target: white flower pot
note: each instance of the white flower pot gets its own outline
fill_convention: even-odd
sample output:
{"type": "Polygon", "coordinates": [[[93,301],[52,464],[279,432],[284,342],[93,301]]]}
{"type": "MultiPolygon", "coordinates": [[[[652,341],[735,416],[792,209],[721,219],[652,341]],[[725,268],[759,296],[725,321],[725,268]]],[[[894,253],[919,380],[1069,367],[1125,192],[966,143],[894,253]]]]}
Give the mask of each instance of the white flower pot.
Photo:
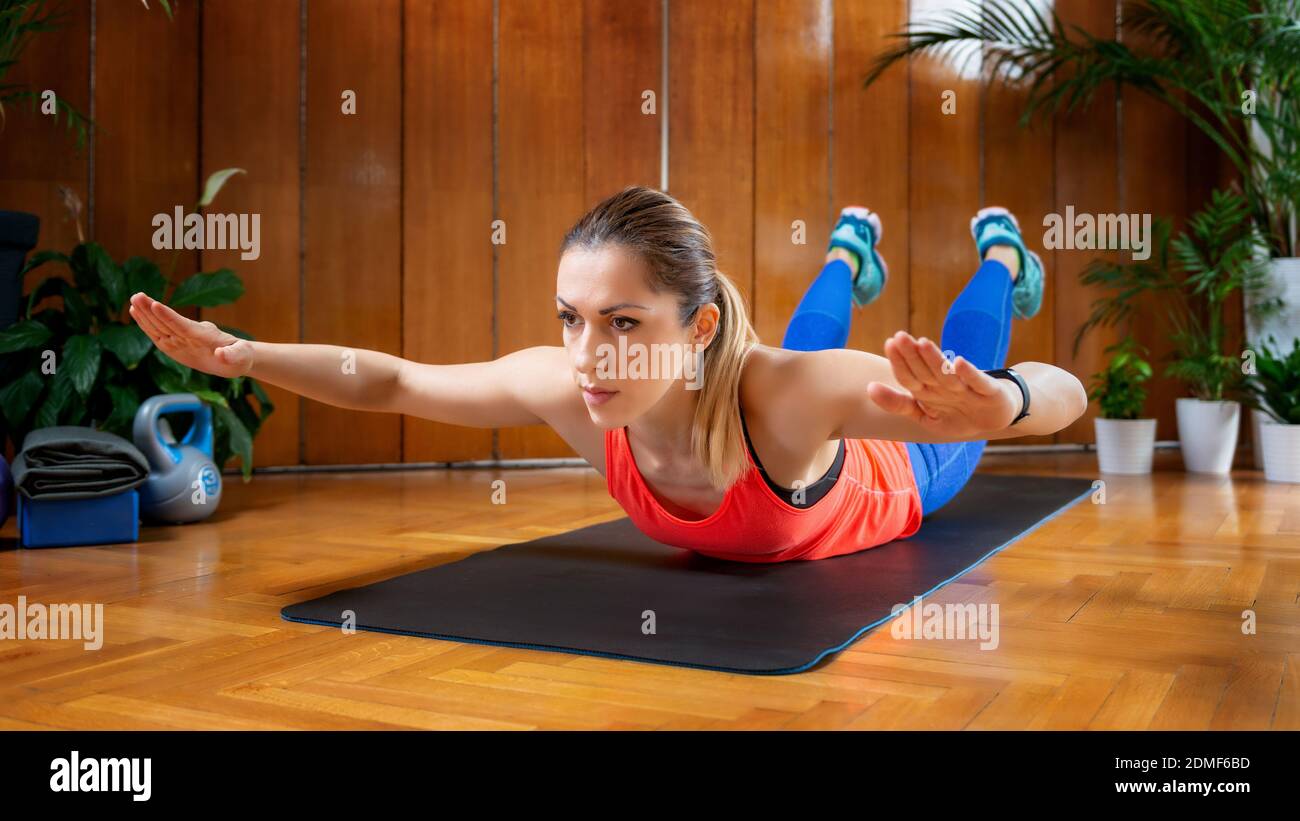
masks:
{"type": "Polygon", "coordinates": [[[1257,409],[1251,409],[1252,437],[1252,447],[1254,464],[1257,469],[1263,470],[1265,466],[1264,457],[1262,425],[1274,424],[1275,420],[1266,413],[1257,409]]]}
{"type": "Polygon", "coordinates": [[[1273,258],[1269,262],[1268,285],[1259,299],[1280,297],[1285,304],[1283,309],[1262,322],[1255,322],[1249,310],[1257,300],[1248,293],[1246,302],[1248,339],[1254,342],[1268,342],[1270,336],[1277,338],[1277,346],[1284,352],[1290,350],[1294,339],[1300,338],[1300,257],[1273,258]]]}
{"type": "Polygon", "coordinates": [[[1238,439],[1240,415],[1240,404],[1232,401],[1206,401],[1190,398],[1178,398],[1176,402],[1176,412],[1180,443],[1186,470],[1190,472],[1225,475],[1230,472],[1238,439]]]}
{"type": "Polygon", "coordinates": [[[1147,474],[1151,472],[1157,419],[1108,419],[1099,417],[1094,420],[1099,464],[1101,472],[1120,474],[1147,474]]]}
{"type": "Polygon", "coordinates": [[[1275,423],[1262,425],[1265,475],[1269,481],[1279,482],[1300,483],[1300,425],[1290,424],[1280,424],[1275,423]]]}

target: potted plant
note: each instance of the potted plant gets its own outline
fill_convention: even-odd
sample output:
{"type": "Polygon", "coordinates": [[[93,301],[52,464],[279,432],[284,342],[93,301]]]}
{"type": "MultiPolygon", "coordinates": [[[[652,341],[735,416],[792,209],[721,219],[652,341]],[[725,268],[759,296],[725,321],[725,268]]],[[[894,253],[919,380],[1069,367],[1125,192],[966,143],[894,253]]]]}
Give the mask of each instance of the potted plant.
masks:
{"type": "MultiPolygon", "coordinates": [[[[33,255],[22,272],[22,276],[54,261],[67,266],[73,278],[50,275],[28,292],[16,323],[0,332],[0,443],[11,440],[16,452],[31,429],[57,425],[87,425],[131,439],[134,417],[141,401],[159,393],[193,393],[213,406],[214,460],[220,465],[239,455],[245,479],[251,477],[254,436],[274,407],[260,385],[250,377],[220,378],[192,370],[161,352],[126,313],[130,295],[141,291],[174,307],[215,307],[236,301],[244,292],[242,281],[229,269],[195,274],[175,284],[153,261],[136,255],[118,264],[98,243],[82,241],[68,254],[46,249],[33,255]]],[[[210,204],[225,182],[242,169],[225,169],[210,176],[195,212],[210,204]]],[[[75,221],[80,214],[80,202],[67,190],[63,196],[75,221]]],[[[225,331],[248,340],[252,337],[239,329],[222,326],[225,331]]],[[[173,252],[169,271],[174,269],[179,252],[173,252]]]]}
{"type": "Polygon", "coordinates": [[[1021,125],[1034,117],[1087,106],[1100,86],[1113,82],[1162,101],[1210,138],[1235,169],[1251,218],[1266,242],[1260,251],[1268,261],[1265,288],[1244,294],[1251,338],[1277,337],[1283,346],[1300,334],[1300,310],[1278,311],[1280,305],[1300,306],[1300,254],[1297,235],[1300,182],[1300,23],[1295,0],[1124,0],[1121,25],[1113,37],[1098,37],[1025,0],[971,0],[969,7],[945,10],[930,19],[916,21],[897,35],[903,43],[878,58],[864,82],[868,85],[895,61],[923,51],[944,59],[982,59],[986,74],[995,81],[1028,89],[1021,125]]]}
{"type": "Polygon", "coordinates": [[[1290,351],[1285,353],[1266,344],[1259,345],[1255,351],[1254,372],[1247,377],[1245,387],[1248,397],[1247,402],[1258,411],[1267,415],[1269,422],[1260,426],[1265,476],[1270,481],[1300,483],[1300,339],[1293,339],[1290,351]]]}
{"type": "Polygon", "coordinates": [[[39,219],[36,215],[24,212],[0,210],[0,328],[8,327],[17,319],[21,302],[22,280],[20,274],[28,252],[36,245],[39,233],[39,219]]]}
{"type": "Polygon", "coordinates": [[[1234,294],[1256,292],[1264,286],[1266,265],[1257,252],[1263,242],[1243,197],[1235,192],[1215,190],[1209,203],[1188,220],[1187,230],[1172,240],[1169,220],[1162,218],[1154,223],[1153,253],[1148,260],[1119,262],[1097,259],[1080,275],[1083,284],[1100,287],[1107,293],[1095,300],[1090,313],[1074,339],[1076,352],[1083,337],[1094,327],[1132,321],[1137,311],[1163,318],[1175,347],[1164,375],[1183,381],[1192,395],[1175,401],[1180,444],[1188,471],[1224,474],[1230,470],[1238,439],[1242,377],[1240,357],[1227,352],[1235,349],[1228,338],[1227,303],[1234,294]]]}
{"type": "Polygon", "coordinates": [[[1094,420],[1100,471],[1104,473],[1146,474],[1151,472],[1157,419],[1140,417],[1148,394],[1143,384],[1152,377],[1152,368],[1144,358],[1147,351],[1128,335],[1124,340],[1105,349],[1111,356],[1105,368],[1094,376],[1089,398],[1099,404],[1100,416],[1094,420]]]}
{"type": "MultiPolygon", "coordinates": [[[[39,97],[38,93],[27,85],[11,81],[6,77],[34,35],[57,28],[60,15],[49,9],[50,0],[0,0],[0,130],[8,120],[7,112],[15,103],[26,102],[34,109],[39,97]]],[[[27,254],[36,244],[39,231],[39,220],[36,215],[20,211],[0,210],[0,329],[15,323],[19,315],[22,293],[20,272],[27,254]]],[[[85,143],[87,120],[63,99],[55,97],[55,118],[62,114],[69,129],[76,131],[78,148],[85,143]]]]}
{"type": "Polygon", "coordinates": [[[1254,467],[1259,470],[1264,470],[1263,432],[1262,427],[1266,424],[1271,424],[1272,420],[1266,412],[1256,408],[1251,408],[1250,413],[1252,459],[1254,467]]]}

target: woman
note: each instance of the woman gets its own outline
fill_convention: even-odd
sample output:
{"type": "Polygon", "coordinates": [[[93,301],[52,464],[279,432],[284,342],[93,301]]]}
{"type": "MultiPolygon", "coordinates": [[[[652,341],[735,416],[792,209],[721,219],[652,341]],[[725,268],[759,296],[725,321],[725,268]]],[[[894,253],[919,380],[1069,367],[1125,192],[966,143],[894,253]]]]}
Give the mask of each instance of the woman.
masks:
{"type": "Polygon", "coordinates": [[[825,265],[790,320],[783,348],[759,345],[735,285],[716,268],[709,234],[682,204],[658,190],[633,186],[601,202],[571,229],[560,248],[556,302],[564,345],[526,348],[485,363],[425,365],[375,351],[355,351],[355,373],[340,368],[343,347],[240,340],[208,322],[193,322],[140,292],[132,297],[130,314],[163,352],[189,367],[228,378],[243,374],[339,407],[410,414],[450,424],[484,427],[548,424],[606,478],[609,491],[643,532],[659,541],[723,559],[757,562],[828,558],[909,536],[966,483],[988,439],[1054,433],[1081,416],[1087,398],[1077,378],[1049,364],[1021,363],[1011,373],[985,374],[1004,365],[1012,316],[1031,316],[1042,302],[1042,263],[1024,248],[1015,220],[1003,209],[984,209],[971,223],[982,265],[949,311],[939,346],[901,331],[885,342],[884,357],[846,348],[851,305],[870,303],[885,285],[887,270],[877,251],[880,219],[861,208],[844,209],[832,237],[825,265]],[[702,370],[634,367],[619,359],[653,352],[702,350],[702,370]]]}

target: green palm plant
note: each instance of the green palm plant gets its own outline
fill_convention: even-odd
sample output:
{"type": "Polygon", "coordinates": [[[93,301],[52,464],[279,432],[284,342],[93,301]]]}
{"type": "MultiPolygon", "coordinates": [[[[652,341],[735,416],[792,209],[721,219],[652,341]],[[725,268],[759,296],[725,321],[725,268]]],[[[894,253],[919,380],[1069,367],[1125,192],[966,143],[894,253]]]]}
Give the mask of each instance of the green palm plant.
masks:
{"type": "Polygon", "coordinates": [[[1227,303],[1238,291],[1258,297],[1260,314],[1279,307],[1276,299],[1263,299],[1267,284],[1267,264],[1260,251],[1264,242],[1243,197],[1236,192],[1215,190],[1208,204],[1188,220],[1187,229],[1172,239],[1169,221],[1162,218],[1153,223],[1153,252],[1149,260],[1124,262],[1097,259],[1081,274],[1082,283],[1100,288],[1104,294],[1093,302],[1089,316],[1077,331],[1074,343],[1076,356],[1083,339],[1094,327],[1133,323],[1147,298],[1154,298],[1163,311],[1175,352],[1164,374],[1185,383],[1196,398],[1214,402],[1242,392],[1240,360],[1225,353],[1228,348],[1227,303]]]}
{"type": "MultiPolygon", "coordinates": [[[[0,125],[7,119],[6,104],[26,102],[34,109],[40,97],[39,92],[22,83],[6,82],[6,75],[16,63],[33,37],[40,33],[59,29],[63,16],[61,10],[52,8],[51,0],[0,0],[0,125]]],[[[76,133],[78,148],[84,144],[89,120],[59,96],[55,101],[56,117],[61,113],[68,130],[76,133]]]]}
{"type": "MultiPolygon", "coordinates": [[[[51,32],[60,28],[66,16],[62,7],[51,0],[0,0],[0,128],[7,119],[6,104],[27,103],[34,111],[40,99],[40,93],[26,84],[6,81],[6,75],[17,62],[33,37],[43,32],[51,32]]],[[[61,114],[68,130],[75,134],[77,148],[84,146],[91,121],[61,97],[55,97],[55,118],[61,114]]],[[[172,18],[171,0],[157,0],[168,18],[172,18]]]]}
{"type": "Polygon", "coordinates": [[[995,81],[1027,89],[1022,126],[1037,116],[1086,107],[1105,83],[1128,85],[1170,106],[1210,138],[1239,172],[1249,210],[1274,256],[1293,256],[1297,249],[1297,205],[1300,201],[1300,102],[1295,91],[1300,78],[1300,0],[1124,0],[1121,33],[1138,34],[1138,38],[1099,37],[1063,20],[1053,11],[1043,13],[1032,0],[971,0],[970,6],[928,21],[916,21],[896,35],[903,44],[880,55],[864,81],[869,86],[893,63],[920,52],[963,64],[981,58],[983,70],[995,81]]]}

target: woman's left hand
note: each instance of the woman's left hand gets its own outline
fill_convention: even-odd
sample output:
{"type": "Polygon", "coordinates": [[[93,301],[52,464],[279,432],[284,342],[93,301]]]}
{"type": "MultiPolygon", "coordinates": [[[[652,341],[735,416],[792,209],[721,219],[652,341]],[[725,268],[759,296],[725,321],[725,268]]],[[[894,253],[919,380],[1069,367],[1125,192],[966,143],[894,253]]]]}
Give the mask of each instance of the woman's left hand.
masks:
{"type": "Polygon", "coordinates": [[[936,434],[937,440],[980,439],[1008,427],[1020,411],[1022,399],[1019,389],[1013,382],[989,376],[960,356],[948,361],[934,342],[923,337],[918,340],[902,330],[885,342],[885,354],[891,364],[894,377],[903,390],[881,382],[871,382],[868,387],[869,398],[885,411],[911,419],[936,434]]]}

